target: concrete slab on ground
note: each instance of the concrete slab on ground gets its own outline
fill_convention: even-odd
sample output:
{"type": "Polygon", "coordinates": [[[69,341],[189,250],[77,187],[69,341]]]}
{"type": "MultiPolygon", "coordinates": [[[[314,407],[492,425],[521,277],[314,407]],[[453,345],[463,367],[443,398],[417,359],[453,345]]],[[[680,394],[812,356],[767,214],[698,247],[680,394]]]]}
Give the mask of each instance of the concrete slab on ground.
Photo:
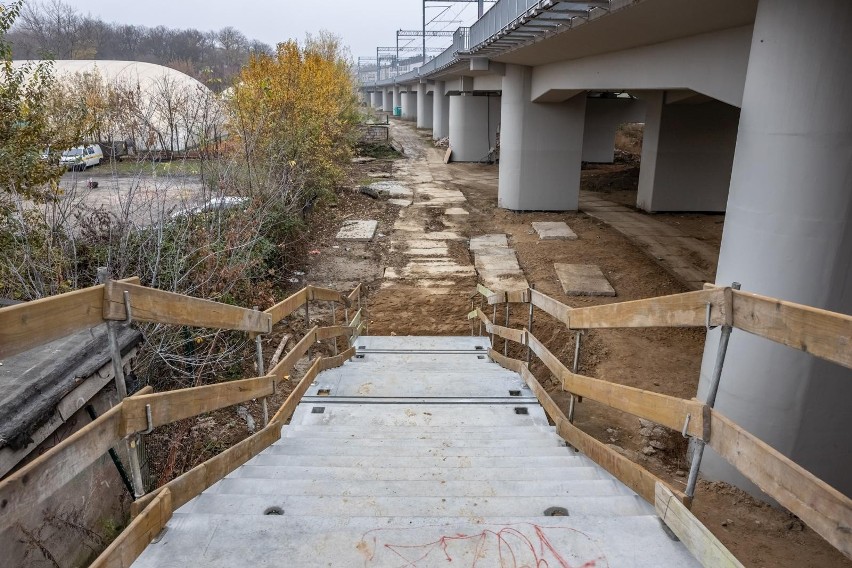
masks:
{"type": "Polygon", "coordinates": [[[503,234],[491,234],[472,237],[470,240],[470,250],[475,253],[487,249],[494,247],[506,248],[508,245],[507,235],[503,234]]]}
{"type": "Polygon", "coordinates": [[[570,295],[601,296],[616,296],[615,291],[598,266],[594,265],[580,264],[555,263],[554,267],[565,294],[570,295]]]}
{"type": "Polygon", "coordinates": [[[372,240],[377,229],[377,220],[350,220],[345,222],[337,234],[336,238],[340,240],[357,241],[368,241],[372,240]]]}
{"type": "Polygon", "coordinates": [[[540,240],[576,240],[577,236],[565,222],[544,222],[532,222],[533,229],[538,233],[540,240]]]}
{"type": "Polygon", "coordinates": [[[378,181],[370,184],[368,187],[376,192],[376,193],[390,197],[396,198],[403,197],[410,197],[413,193],[411,189],[395,181],[378,181]]]}
{"type": "Polygon", "coordinates": [[[514,252],[509,249],[513,254],[475,254],[475,266],[477,270],[486,270],[507,272],[512,271],[519,271],[520,267],[514,252]]]}
{"type": "Polygon", "coordinates": [[[460,207],[452,207],[445,210],[445,215],[469,215],[468,211],[460,207]]]}
{"type": "Polygon", "coordinates": [[[521,271],[511,273],[507,273],[502,271],[482,270],[478,270],[479,278],[483,285],[493,291],[499,291],[522,290],[529,288],[529,284],[521,271]]]}
{"type": "Polygon", "coordinates": [[[389,198],[388,203],[402,207],[407,207],[411,205],[412,201],[408,199],[399,199],[393,198],[395,199],[390,199],[389,198]]]}

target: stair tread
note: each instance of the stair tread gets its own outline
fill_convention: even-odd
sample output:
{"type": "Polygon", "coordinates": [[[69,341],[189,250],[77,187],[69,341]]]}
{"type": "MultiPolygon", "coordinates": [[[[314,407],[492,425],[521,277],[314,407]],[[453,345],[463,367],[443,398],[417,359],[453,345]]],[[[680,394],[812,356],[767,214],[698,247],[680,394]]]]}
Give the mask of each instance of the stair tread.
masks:
{"type": "Polygon", "coordinates": [[[636,568],[667,566],[691,567],[699,565],[680,544],[666,537],[655,516],[609,517],[576,515],[565,517],[521,516],[444,518],[436,517],[321,517],[187,515],[176,513],[169,523],[169,529],[157,543],[149,545],[134,565],[141,568],[203,565],[210,568],[277,565],[285,558],[288,565],[385,566],[415,565],[498,566],[510,552],[515,565],[561,566],[602,565],[636,568]]]}

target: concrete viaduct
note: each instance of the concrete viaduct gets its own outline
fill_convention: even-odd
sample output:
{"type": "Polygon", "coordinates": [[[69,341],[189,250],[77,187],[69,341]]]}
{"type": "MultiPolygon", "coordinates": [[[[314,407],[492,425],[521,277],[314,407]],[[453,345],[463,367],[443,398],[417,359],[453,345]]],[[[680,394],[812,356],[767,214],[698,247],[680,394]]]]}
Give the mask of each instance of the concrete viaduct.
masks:
{"type": "MultiPolygon", "coordinates": [[[[624,122],[645,122],[637,207],[649,212],[680,211],[726,212],[716,283],[728,285],[735,280],[751,291],[843,313],[852,313],[852,25],[852,2],[845,0],[625,0],[570,2],[555,0],[500,0],[471,27],[457,30],[452,47],[414,71],[388,79],[361,83],[370,105],[388,111],[400,106],[402,118],[449,140],[454,161],[480,161],[499,143],[498,205],[509,210],[577,210],[581,161],[612,162],[616,127],[624,122]]],[[[849,370],[750,335],[731,343],[716,405],[727,415],[847,495],[852,495],[852,379],[849,370]]],[[[706,456],[702,466],[706,478],[726,479],[749,488],[720,457],[706,456]]],[[[718,330],[708,333],[699,391],[706,391],[719,339],[718,330]]]]}

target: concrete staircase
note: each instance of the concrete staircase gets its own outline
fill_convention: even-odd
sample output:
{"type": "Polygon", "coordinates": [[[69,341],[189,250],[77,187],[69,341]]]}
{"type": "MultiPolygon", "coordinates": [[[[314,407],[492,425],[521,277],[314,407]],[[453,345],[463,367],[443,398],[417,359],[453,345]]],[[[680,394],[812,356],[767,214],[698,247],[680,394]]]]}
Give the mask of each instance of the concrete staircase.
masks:
{"type": "Polygon", "coordinates": [[[339,368],[320,373],[278,441],[176,512],[161,537],[147,548],[133,566],[483,566],[607,566],[614,567],[699,566],[680,543],[670,537],[651,506],[586,457],[566,446],[549,425],[543,409],[519,376],[487,359],[488,339],[480,337],[358,337],[358,355],[339,368]]]}

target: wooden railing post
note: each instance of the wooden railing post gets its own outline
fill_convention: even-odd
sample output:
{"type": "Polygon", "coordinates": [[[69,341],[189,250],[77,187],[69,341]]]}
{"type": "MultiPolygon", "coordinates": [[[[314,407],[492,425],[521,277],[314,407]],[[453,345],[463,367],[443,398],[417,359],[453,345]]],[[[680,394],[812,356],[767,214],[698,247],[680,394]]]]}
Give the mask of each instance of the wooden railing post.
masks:
{"type": "MultiPolygon", "coordinates": [[[[255,337],[255,351],[257,371],[257,376],[265,376],[265,369],[261,334],[257,334],[255,337]]],[[[262,406],[264,426],[268,425],[269,420],[268,403],[268,397],[264,396],[262,399],[262,406]]],[[[254,306],[254,311],[259,312],[259,306],[254,306]]]]}
{"type": "MultiPolygon", "coordinates": [[[[127,398],[127,389],[122,360],[121,348],[118,339],[117,327],[120,322],[113,320],[106,321],[108,340],[114,375],[114,380],[119,402],[127,398]]],[[[134,499],[138,499],[145,494],[145,490],[141,472],[140,455],[140,438],[139,434],[134,434],[123,440],[127,452],[130,468],[134,499]]],[[[105,285],[110,280],[107,267],[99,267],[97,271],[98,282],[105,285]]],[[[129,296],[129,292],[125,291],[123,295],[125,300],[126,318],[128,325],[132,319],[131,306],[129,296]]]]}

